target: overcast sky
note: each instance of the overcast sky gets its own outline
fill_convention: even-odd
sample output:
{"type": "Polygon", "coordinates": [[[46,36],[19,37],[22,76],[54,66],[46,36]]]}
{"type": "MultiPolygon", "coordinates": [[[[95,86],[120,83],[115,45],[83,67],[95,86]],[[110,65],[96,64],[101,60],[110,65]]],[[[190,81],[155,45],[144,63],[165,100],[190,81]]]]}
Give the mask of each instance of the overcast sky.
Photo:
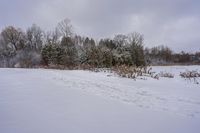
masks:
{"type": "Polygon", "coordinates": [[[144,35],[145,41],[145,46],[151,47],[157,45],[166,45],[175,50],[176,51],[186,50],[187,51],[200,51],[200,0],[130,0],[0,0],[0,30],[6,26],[11,25],[25,29],[26,28],[34,23],[40,26],[45,30],[51,30],[56,26],[58,22],[66,18],[71,19],[75,32],[82,35],[98,38],[103,37],[112,37],[116,34],[122,33],[124,34],[132,32],[138,32],[144,35]]]}

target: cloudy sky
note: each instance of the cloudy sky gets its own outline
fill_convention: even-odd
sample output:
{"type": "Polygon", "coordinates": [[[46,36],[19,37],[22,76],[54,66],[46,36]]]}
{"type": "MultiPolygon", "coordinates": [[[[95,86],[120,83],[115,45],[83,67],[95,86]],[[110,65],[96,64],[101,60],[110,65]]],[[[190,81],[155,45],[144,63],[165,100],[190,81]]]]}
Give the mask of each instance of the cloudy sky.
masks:
{"type": "Polygon", "coordinates": [[[75,32],[82,35],[98,38],[103,37],[112,37],[116,34],[122,33],[124,34],[136,31],[144,35],[145,39],[145,46],[151,47],[157,45],[166,45],[177,51],[185,50],[188,51],[200,51],[200,0],[127,0],[0,0],[0,30],[9,25],[13,25],[24,29],[34,23],[38,24],[40,26],[45,30],[51,30],[56,26],[58,22],[66,18],[71,19],[75,32]]]}

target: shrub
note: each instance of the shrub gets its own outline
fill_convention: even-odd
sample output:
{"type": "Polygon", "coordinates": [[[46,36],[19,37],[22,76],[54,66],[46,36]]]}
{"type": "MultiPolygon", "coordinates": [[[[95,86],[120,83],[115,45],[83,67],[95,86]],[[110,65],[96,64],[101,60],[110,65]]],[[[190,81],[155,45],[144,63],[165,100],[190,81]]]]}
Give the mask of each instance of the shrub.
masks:
{"type": "Polygon", "coordinates": [[[180,73],[180,75],[181,77],[191,81],[192,80],[193,80],[195,84],[199,84],[198,80],[196,79],[200,78],[200,73],[197,71],[188,71],[180,73]]]}

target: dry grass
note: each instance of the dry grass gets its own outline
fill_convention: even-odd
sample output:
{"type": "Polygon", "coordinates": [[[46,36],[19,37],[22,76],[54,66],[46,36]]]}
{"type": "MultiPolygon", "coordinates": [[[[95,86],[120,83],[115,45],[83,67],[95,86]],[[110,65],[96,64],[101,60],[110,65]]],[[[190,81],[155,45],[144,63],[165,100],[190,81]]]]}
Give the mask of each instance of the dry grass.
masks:
{"type": "Polygon", "coordinates": [[[155,79],[159,79],[158,75],[154,75],[156,74],[153,72],[152,73],[152,68],[144,67],[138,67],[130,66],[123,65],[119,66],[115,67],[114,66],[113,71],[121,77],[129,78],[134,79],[135,79],[142,76],[147,77],[151,77],[155,79]]]}

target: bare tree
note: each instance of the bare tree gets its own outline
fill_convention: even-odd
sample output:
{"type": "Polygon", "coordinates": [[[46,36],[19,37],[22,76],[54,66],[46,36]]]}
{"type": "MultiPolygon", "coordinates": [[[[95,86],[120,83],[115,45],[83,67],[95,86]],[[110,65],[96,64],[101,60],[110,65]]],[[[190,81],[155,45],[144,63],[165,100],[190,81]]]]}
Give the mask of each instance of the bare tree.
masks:
{"type": "Polygon", "coordinates": [[[115,44],[119,47],[123,46],[127,44],[127,38],[129,38],[125,35],[119,34],[115,36],[113,40],[115,44]]]}
{"type": "Polygon", "coordinates": [[[128,36],[128,38],[129,44],[133,44],[134,43],[136,45],[143,45],[144,39],[143,35],[139,34],[141,33],[134,32],[132,34],[131,32],[128,36]]]}
{"type": "Polygon", "coordinates": [[[32,48],[31,49],[37,50],[35,51],[40,51],[42,47],[44,34],[40,27],[34,24],[33,23],[32,27],[28,28],[26,35],[27,35],[27,41],[28,45],[32,48]]]}
{"type": "Polygon", "coordinates": [[[59,44],[60,38],[61,37],[59,32],[57,28],[53,31],[50,31],[45,34],[45,38],[46,42],[44,43],[49,44],[59,44]]]}
{"type": "Polygon", "coordinates": [[[24,45],[24,34],[21,29],[17,29],[12,26],[8,26],[10,27],[6,27],[1,33],[2,38],[4,41],[6,45],[12,45],[10,46],[14,47],[15,50],[18,50],[22,48],[23,46],[21,45],[24,45]]]}
{"type": "Polygon", "coordinates": [[[70,19],[66,19],[68,18],[64,19],[63,21],[59,22],[57,28],[61,35],[65,37],[71,37],[73,34],[73,25],[72,27],[70,19]]]}
{"type": "Polygon", "coordinates": [[[145,64],[144,49],[143,44],[144,46],[144,40],[143,35],[140,34],[136,32],[132,33],[128,35],[128,39],[130,47],[130,52],[132,57],[133,63],[137,66],[144,66],[145,64]]]}

